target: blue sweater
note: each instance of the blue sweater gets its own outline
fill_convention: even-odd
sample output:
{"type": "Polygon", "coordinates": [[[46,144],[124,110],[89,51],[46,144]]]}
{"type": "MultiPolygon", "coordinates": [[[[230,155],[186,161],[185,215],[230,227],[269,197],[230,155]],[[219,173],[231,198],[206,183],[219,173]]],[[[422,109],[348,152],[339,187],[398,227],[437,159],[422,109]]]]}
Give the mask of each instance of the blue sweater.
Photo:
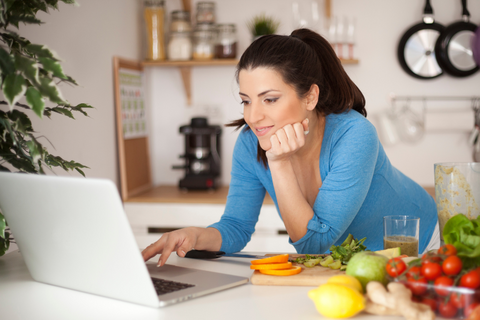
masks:
{"type": "MultiPolygon", "coordinates": [[[[357,239],[367,237],[365,244],[369,250],[383,250],[383,217],[389,215],[411,215],[420,217],[420,233],[419,252],[423,252],[428,244],[437,222],[437,209],[434,199],[419,185],[392,166],[384,151],[373,125],[364,117],[355,110],[340,114],[331,114],[326,117],[326,123],[319,161],[322,184],[313,207],[314,215],[307,225],[308,232],[296,242],[290,241],[298,253],[318,254],[327,252],[332,244],[340,245],[350,232],[357,239]]],[[[230,187],[224,214],[220,221],[210,226],[219,230],[222,237],[221,250],[227,252],[241,251],[250,240],[255,228],[266,191],[270,194],[279,213],[277,201],[270,171],[257,161],[257,144],[258,140],[252,131],[245,127],[240,133],[234,149],[230,187]]]]}

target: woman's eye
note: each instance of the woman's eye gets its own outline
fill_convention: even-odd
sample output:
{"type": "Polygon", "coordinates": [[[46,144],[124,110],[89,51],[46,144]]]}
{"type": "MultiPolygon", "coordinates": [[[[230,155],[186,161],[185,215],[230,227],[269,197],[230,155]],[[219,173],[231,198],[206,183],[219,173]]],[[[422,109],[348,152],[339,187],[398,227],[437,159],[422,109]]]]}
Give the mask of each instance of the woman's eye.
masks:
{"type": "Polygon", "coordinates": [[[268,98],[264,100],[265,102],[269,103],[273,103],[277,101],[279,99],[277,98],[268,98]]]}
{"type": "Polygon", "coordinates": [[[244,100],[243,101],[242,99],[241,104],[246,105],[247,105],[251,102],[244,100]]]}

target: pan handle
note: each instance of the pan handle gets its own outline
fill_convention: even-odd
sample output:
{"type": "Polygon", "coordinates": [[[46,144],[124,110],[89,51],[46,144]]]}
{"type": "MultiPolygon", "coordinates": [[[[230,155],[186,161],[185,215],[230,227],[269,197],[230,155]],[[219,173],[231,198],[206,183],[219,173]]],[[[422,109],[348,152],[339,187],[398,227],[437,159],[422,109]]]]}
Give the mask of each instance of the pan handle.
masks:
{"type": "Polygon", "coordinates": [[[430,3],[430,0],[426,0],[424,9],[423,22],[426,24],[432,24],[434,23],[433,10],[433,9],[430,3]]]}
{"type": "Polygon", "coordinates": [[[461,0],[462,6],[462,17],[465,22],[469,22],[470,16],[470,14],[467,8],[467,0],[461,0]]]}

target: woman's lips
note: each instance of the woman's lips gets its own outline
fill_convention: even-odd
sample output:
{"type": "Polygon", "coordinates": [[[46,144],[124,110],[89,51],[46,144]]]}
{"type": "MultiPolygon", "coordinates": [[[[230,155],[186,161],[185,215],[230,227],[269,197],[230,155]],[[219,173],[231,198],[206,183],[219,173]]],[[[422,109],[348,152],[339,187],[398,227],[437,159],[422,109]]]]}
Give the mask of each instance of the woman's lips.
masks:
{"type": "Polygon", "coordinates": [[[268,126],[270,127],[257,127],[255,128],[255,132],[257,136],[263,136],[267,134],[273,126],[268,126]]]}

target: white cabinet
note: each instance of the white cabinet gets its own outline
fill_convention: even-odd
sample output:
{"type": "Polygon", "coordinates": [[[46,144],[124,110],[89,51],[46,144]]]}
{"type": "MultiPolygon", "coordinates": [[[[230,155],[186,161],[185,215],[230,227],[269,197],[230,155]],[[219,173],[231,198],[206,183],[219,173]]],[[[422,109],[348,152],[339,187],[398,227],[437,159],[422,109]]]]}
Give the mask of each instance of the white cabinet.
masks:
{"type": "MultiPolygon", "coordinates": [[[[148,233],[149,228],[173,229],[191,226],[206,227],[211,224],[218,221],[223,213],[226,204],[177,203],[156,203],[134,202],[125,202],[124,206],[125,210],[139,247],[144,248],[159,238],[162,233],[148,233]]],[[[256,230],[251,240],[242,251],[261,252],[295,253],[294,247],[288,243],[288,234],[278,234],[286,229],[278,214],[274,205],[270,204],[264,204],[261,210],[259,220],[256,226],[256,230]]]]}

